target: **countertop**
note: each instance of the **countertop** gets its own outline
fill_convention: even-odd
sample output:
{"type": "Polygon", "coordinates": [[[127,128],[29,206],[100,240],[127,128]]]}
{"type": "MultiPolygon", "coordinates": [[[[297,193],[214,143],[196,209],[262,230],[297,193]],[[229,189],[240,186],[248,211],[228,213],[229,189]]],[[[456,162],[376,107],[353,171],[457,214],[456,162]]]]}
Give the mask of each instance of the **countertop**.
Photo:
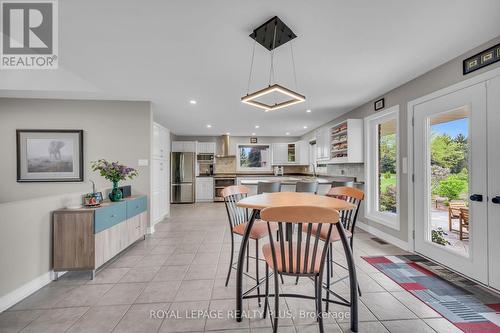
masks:
{"type": "Polygon", "coordinates": [[[355,177],[340,175],[342,176],[326,175],[319,175],[315,178],[313,175],[301,174],[286,174],[282,176],[276,176],[271,173],[227,173],[223,174],[219,173],[212,176],[215,178],[240,178],[243,185],[244,184],[251,185],[256,184],[263,178],[275,178],[281,180],[282,184],[287,185],[295,185],[297,181],[302,180],[307,180],[311,181],[316,180],[321,184],[326,183],[330,183],[334,181],[343,182],[347,182],[352,181],[356,185],[362,185],[365,183],[362,181],[358,181],[355,177]]]}
{"type": "Polygon", "coordinates": [[[131,195],[133,196],[123,198],[119,201],[115,202],[109,201],[111,200],[106,199],[102,202],[100,206],[89,207],[81,205],[77,206],[70,206],[68,207],[55,210],[55,212],[65,212],[70,211],[74,212],[83,211],[92,211],[103,208],[113,205],[122,203],[146,196],[147,195],[131,195]]]}
{"type": "MultiPolygon", "coordinates": [[[[270,177],[269,181],[281,181],[282,186],[283,185],[296,185],[297,182],[302,181],[316,181],[320,184],[328,184],[332,182],[333,181],[323,178],[317,178],[304,176],[304,177],[279,176],[272,176],[274,177],[270,177]]],[[[242,179],[241,182],[242,185],[256,185],[260,182],[267,182],[267,180],[252,179],[250,176],[247,180],[245,176],[245,179],[242,179]]]]}

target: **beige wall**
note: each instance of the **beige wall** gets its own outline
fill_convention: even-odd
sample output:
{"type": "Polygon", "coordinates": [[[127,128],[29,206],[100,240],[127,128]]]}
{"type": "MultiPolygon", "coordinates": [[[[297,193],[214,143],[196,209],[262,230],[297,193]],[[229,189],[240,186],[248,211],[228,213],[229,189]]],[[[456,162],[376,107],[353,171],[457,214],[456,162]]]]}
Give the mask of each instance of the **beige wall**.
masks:
{"type": "MultiPolygon", "coordinates": [[[[373,102],[381,97],[385,97],[385,109],[399,104],[400,108],[399,118],[400,124],[400,138],[399,151],[400,157],[407,157],[407,138],[409,130],[407,124],[407,103],[412,100],[438,90],[449,86],[484,72],[500,66],[500,62],[474,72],[465,76],[462,75],[462,61],[467,58],[500,42],[500,36],[446,63],[399,87],[335,119],[326,125],[332,125],[348,118],[357,119],[364,118],[375,113],[373,106],[373,102]]],[[[407,219],[408,209],[408,185],[406,177],[402,176],[400,187],[400,230],[391,229],[380,224],[363,218],[363,222],[403,241],[408,241],[408,223],[407,219]]],[[[309,138],[315,134],[311,131],[302,138],[309,138]]],[[[348,170],[350,166],[344,166],[348,170]]],[[[330,169],[332,173],[334,169],[330,169]]]]}
{"type": "Polygon", "coordinates": [[[70,100],[8,99],[0,98],[0,155],[2,159],[0,169],[0,298],[35,279],[48,274],[50,269],[51,251],[51,211],[65,206],[80,204],[82,194],[92,191],[88,179],[96,181],[97,188],[103,190],[110,187],[109,183],[90,170],[88,162],[101,158],[118,161],[139,169],[139,176],[130,183],[135,193],[150,194],[150,167],[138,167],[138,159],[150,159],[152,115],[149,102],[90,101],[70,100]],[[16,129],[84,129],[84,158],[85,174],[83,183],[16,183],[16,129]]]}

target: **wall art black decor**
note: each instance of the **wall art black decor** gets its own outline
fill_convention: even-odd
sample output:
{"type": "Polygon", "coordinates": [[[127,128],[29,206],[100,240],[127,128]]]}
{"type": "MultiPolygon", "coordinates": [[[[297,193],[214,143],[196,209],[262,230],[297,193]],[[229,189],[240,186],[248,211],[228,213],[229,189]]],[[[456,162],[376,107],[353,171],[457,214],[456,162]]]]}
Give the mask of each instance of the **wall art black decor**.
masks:
{"type": "Polygon", "coordinates": [[[473,56],[468,58],[463,61],[463,75],[469,74],[474,71],[492,64],[496,62],[500,61],[500,44],[498,44],[473,56]]]}
{"type": "Polygon", "coordinates": [[[83,182],[83,130],[26,130],[22,129],[16,131],[17,141],[17,182],[83,182]]]}
{"type": "Polygon", "coordinates": [[[377,111],[383,109],[385,106],[385,99],[383,98],[380,99],[374,102],[374,107],[375,111],[377,111]]]}
{"type": "Polygon", "coordinates": [[[250,143],[254,144],[258,143],[257,137],[251,137],[250,139],[250,143]]]}

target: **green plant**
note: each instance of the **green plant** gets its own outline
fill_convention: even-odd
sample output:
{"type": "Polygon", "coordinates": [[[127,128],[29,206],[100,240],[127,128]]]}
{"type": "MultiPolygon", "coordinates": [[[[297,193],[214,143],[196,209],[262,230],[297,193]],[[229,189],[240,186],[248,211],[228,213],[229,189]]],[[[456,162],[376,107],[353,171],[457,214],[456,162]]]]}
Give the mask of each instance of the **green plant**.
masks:
{"type": "Polygon", "coordinates": [[[387,211],[395,213],[397,212],[396,187],[395,185],[387,185],[386,190],[380,193],[379,204],[380,208],[379,206],[380,211],[387,211]]]}
{"type": "Polygon", "coordinates": [[[439,227],[436,229],[431,230],[431,238],[432,242],[445,246],[446,245],[450,245],[451,243],[443,236],[447,235],[441,227],[439,227]]]}
{"type": "Polygon", "coordinates": [[[438,195],[448,198],[450,200],[454,200],[459,199],[461,193],[467,191],[468,187],[468,183],[466,178],[464,178],[464,175],[458,174],[453,175],[449,175],[447,179],[441,181],[436,191],[438,195]]]}

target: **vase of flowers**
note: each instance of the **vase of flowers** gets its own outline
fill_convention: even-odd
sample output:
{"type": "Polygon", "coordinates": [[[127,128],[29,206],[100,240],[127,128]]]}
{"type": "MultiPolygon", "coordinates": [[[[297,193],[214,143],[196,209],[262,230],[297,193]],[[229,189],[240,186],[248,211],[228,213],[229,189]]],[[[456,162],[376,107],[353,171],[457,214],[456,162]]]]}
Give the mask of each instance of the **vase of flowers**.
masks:
{"type": "Polygon", "coordinates": [[[119,182],[128,179],[132,179],[138,175],[138,173],[136,169],[120,164],[117,162],[109,162],[104,159],[101,159],[96,161],[91,162],[91,167],[93,171],[99,171],[100,175],[106,179],[112,182],[113,186],[111,191],[108,196],[110,200],[114,202],[122,200],[122,193],[119,188],[119,182]]]}

